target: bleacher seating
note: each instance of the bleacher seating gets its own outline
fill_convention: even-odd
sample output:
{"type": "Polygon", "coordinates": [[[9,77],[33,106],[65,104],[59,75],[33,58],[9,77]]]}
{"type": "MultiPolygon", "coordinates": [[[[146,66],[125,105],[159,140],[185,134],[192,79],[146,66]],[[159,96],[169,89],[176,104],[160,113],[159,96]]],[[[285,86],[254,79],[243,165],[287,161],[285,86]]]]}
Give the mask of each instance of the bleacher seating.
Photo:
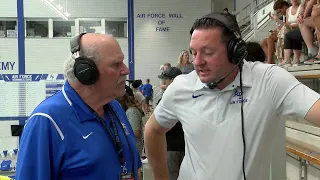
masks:
{"type": "Polygon", "coordinates": [[[286,151],[295,155],[306,161],[311,162],[317,165],[320,165],[320,148],[316,147],[306,143],[290,138],[287,137],[286,140],[286,151]]]}
{"type": "Polygon", "coordinates": [[[320,166],[320,148],[302,142],[291,138],[286,137],[286,147],[287,155],[292,157],[291,154],[297,157],[298,157],[299,165],[299,179],[302,180],[308,180],[308,165],[312,164],[312,163],[317,166],[320,166]]]}
{"type": "MultiPolygon", "coordinates": [[[[286,140],[286,147],[287,155],[293,157],[294,156],[298,158],[294,158],[299,161],[299,179],[302,180],[307,180],[308,178],[308,167],[312,164],[313,167],[318,166],[319,168],[320,164],[320,147],[317,147],[313,145],[302,142],[292,138],[287,137],[286,140]]],[[[285,69],[291,73],[293,75],[299,80],[303,81],[308,80],[312,82],[311,88],[319,93],[320,66],[320,65],[316,64],[318,65],[307,65],[292,67],[286,67],[285,69]]]]}

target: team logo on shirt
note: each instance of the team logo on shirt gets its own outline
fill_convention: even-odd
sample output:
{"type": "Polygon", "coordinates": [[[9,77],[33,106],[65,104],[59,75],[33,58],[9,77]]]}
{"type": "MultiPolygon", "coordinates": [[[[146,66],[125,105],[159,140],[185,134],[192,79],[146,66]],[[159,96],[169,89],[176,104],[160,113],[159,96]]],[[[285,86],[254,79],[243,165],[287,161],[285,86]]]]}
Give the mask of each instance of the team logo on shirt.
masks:
{"type": "Polygon", "coordinates": [[[234,93],[232,98],[231,99],[230,104],[241,104],[242,102],[244,103],[248,102],[248,99],[244,98],[242,99],[241,95],[241,91],[236,90],[235,93],[234,93]]]}
{"type": "Polygon", "coordinates": [[[121,122],[122,126],[124,131],[127,136],[131,134],[130,133],[129,130],[128,130],[126,125],[124,124],[126,123],[121,122]]]}

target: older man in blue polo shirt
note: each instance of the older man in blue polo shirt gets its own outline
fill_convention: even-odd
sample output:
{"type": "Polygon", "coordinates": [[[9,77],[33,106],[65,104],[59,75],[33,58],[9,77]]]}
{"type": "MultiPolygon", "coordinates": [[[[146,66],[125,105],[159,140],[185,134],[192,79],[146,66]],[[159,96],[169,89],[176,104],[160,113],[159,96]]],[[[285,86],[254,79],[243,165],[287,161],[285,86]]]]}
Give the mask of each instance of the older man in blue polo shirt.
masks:
{"type": "Polygon", "coordinates": [[[129,70],[123,62],[124,56],[118,43],[114,38],[108,35],[94,34],[81,34],[71,39],[71,55],[66,61],[64,71],[67,80],[61,91],[44,101],[35,109],[26,123],[22,134],[20,148],[18,156],[16,178],[26,180],[96,180],[120,180],[136,180],[140,179],[140,173],[141,161],[136,147],[134,133],[120,104],[113,99],[125,95],[125,80],[129,70]]]}

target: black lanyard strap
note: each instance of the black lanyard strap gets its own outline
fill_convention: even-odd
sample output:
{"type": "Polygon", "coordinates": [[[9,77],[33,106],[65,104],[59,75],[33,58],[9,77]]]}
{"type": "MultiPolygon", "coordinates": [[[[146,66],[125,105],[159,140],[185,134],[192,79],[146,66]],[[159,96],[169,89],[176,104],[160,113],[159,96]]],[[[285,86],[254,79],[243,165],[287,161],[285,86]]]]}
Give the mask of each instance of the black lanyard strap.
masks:
{"type": "Polygon", "coordinates": [[[132,165],[132,172],[134,176],[134,169],[135,171],[134,164],[134,153],[131,147],[130,143],[123,127],[119,118],[110,105],[106,105],[107,108],[106,109],[111,122],[114,134],[112,133],[110,128],[107,124],[106,121],[95,112],[94,113],[100,123],[101,123],[108,133],[114,144],[117,151],[121,166],[124,173],[127,173],[126,162],[124,156],[124,151],[121,145],[120,137],[117,130],[115,120],[114,122],[114,117],[116,118],[123,132],[126,139],[126,141],[128,144],[128,146],[132,155],[132,162],[131,167],[132,165]]]}
{"type": "Polygon", "coordinates": [[[107,112],[110,119],[111,125],[112,123],[112,127],[114,134],[114,136],[112,133],[110,129],[104,119],[102,118],[96,113],[94,114],[96,115],[99,122],[102,123],[103,127],[105,128],[112,139],[115,146],[117,150],[117,151],[121,166],[126,170],[125,165],[126,167],[126,161],[125,163],[123,148],[122,148],[120,139],[117,128],[116,129],[116,124],[114,120],[113,115],[108,108],[107,112]]]}

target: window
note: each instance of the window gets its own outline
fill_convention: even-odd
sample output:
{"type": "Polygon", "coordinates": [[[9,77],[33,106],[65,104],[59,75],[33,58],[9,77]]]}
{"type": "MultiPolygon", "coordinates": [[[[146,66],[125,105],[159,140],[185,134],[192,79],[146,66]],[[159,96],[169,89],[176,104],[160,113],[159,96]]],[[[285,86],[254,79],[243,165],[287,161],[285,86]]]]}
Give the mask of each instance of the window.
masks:
{"type": "Polygon", "coordinates": [[[101,20],[80,20],[79,24],[80,28],[79,32],[82,33],[82,32],[93,33],[101,33],[101,20]]]}
{"type": "Polygon", "coordinates": [[[26,36],[29,37],[33,37],[37,38],[44,37],[48,37],[48,21],[26,21],[26,36]]]}
{"type": "Polygon", "coordinates": [[[105,26],[105,30],[107,34],[111,34],[115,37],[127,37],[127,22],[125,21],[106,21],[105,26]]]}
{"type": "Polygon", "coordinates": [[[17,37],[17,21],[8,21],[0,20],[0,36],[1,38],[6,37],[17,37]]]}
{"type": "Polygon", "coordinates": [[[75,36],[75,21],[53,21],[53,37],[71,37],[75,36]]]}

